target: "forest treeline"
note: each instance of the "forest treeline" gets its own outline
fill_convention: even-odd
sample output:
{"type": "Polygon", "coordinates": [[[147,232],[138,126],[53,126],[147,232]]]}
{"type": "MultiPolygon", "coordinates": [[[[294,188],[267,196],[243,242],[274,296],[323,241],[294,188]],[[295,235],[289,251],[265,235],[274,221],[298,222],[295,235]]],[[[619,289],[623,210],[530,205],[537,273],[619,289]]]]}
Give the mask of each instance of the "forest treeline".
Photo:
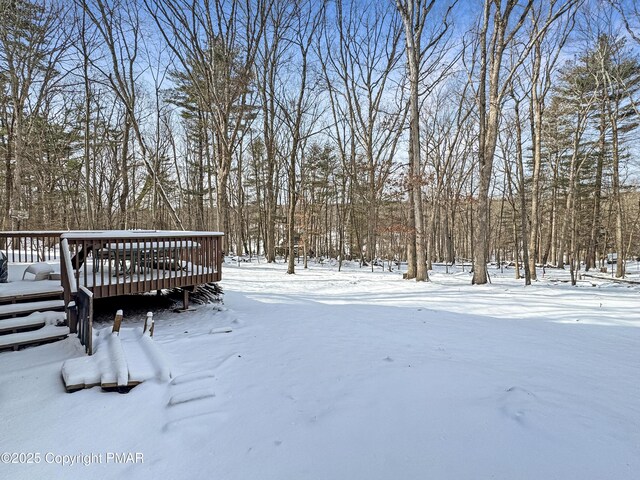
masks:
{"type": "MultiPolygon", "coordinates": [[[[636,0],[461,0],[448,2],[417,0],[0,0],[0,193],[2,230],[103,229],[188,229],[225,231],[225,252],[241,255],[265,255],[269,262],[289,252],[373,263],[378,259],[408,262],[407,277],[426,281],[432,262],[474,262],[473,283],[487,282],[487,262],[514,262],[516,274],[529,284],[545,265],[576,270],[601,268],[608,256],[617,255],[616,276],[625,276],[625,259],[640,255],[640,154],[637,141],[640,116],[640,9],[636,0]]],[[[288,255],[289,273],[295,272],[294,255],[288,255]]]]}

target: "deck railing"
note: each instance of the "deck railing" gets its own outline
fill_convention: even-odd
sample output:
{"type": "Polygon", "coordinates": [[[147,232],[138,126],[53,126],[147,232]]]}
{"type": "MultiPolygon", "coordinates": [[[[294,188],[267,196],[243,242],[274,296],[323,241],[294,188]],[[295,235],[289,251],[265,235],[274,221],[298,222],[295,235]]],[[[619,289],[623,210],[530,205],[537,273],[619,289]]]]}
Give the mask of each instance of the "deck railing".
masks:
{"type": "Polygon", "coordinates": [[[215,232],[175,232],[167,231],[121,232],[108,231],[104,232],[71,232],[62,234],[62,239],[67,241],[70,257],[71,268],[78,287],[84,286],[92,291],[94,298],[133,294],[165,289],[181,288],[220,281],[222,260],[221,241],[223,234],[215,232]]]}
{"type": "Polygon", "coordinates": [[[15,263],[30,263],[50,261],[59,259],[60,253],[60,237],[63,231],[2,231],[0,234],[0,251],[4,252],[10,262],[15,263]]]}

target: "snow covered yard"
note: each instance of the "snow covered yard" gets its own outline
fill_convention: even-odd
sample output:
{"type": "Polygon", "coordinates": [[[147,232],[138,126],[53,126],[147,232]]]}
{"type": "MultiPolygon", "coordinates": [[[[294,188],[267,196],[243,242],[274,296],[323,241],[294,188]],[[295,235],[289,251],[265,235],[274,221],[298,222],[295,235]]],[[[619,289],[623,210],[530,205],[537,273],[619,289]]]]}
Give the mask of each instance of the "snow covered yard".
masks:
{"type": "Polygon", "coordinates": [[[21,351],[0,353],[0,452],[40,453],[38,464],[0,464],[0,478],[28,479],[117,478],[262,479],[453,479],[565,479],[638,479],[640,473],[640,288],[593,280],[575,288],[549,279],[567,279],[562,272],[547,271],[545,279],[528,288],[511,278],[514,270],[492,271],[493,285],[471,287],[469,273],[433,274],[429,285],[403,281],[397,273],[318,266],[287,276],[283,265],[250,264],[226,265],[223,273],[224,307],[207,306],[190,313],[157,312],[155,338],[171,362],[174,379],[170,382],[145,382],[125,396],[93,389],[67,394],[60,378],[61,362],[84,353],[75,339],[21,351]],[[131,457],[116,457],[112,454],[133,453],[131,457]]]}

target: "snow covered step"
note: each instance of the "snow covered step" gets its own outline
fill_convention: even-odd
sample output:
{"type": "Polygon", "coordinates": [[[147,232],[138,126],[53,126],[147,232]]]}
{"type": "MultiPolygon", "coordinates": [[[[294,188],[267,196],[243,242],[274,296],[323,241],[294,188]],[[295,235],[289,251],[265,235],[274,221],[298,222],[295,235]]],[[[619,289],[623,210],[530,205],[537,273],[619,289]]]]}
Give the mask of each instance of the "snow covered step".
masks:
{"type": "Polygon", "coordinates": [[[47,324],[44,319],[40,317],[24,317],[8,319],[0,321],[0,334],[7,332],[28,329],[32,329],[38,327],[43,327],[47,324]]]}
{"type": "MultiPolygon", "coordinates": [[[[1,305],[0,306],[0,317],[6,317],[14,315],[24,314],[39,311],[59,310],[64,308],[64,300],[44,300],[42,301],[1,305]]],[[[0,329],[1,329],[4,321],[0,320],[0,329]]]]}
{"type": "Polygon", "coordinates": [[[33,331],[16,333],[0,336],[0,349],[10,348],[11,347],[16,348],[20,346],[31,344],[37,344],[62,339],[66,337],[69,333],[69,328],[52,325],[45,325],[44,327],[33,331]]]}
{"type": "Polygon", "coordinates": [[[0,285],[0,303],[14,303],[18,301],[24,301],[40,299],[50,299],[55,297],[60,298],[63,293],[63,289],[59,281],[45,280],[40,281],[16,281],[0,285]]]}

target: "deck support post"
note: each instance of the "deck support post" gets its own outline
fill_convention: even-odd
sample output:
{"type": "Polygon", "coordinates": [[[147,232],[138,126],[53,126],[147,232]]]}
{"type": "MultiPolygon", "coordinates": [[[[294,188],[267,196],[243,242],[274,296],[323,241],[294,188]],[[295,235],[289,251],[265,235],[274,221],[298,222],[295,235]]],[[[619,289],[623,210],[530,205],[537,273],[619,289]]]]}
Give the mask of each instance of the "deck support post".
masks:
{"type": "Polygon", "coordinates": [[[77,305],[73,305],[71,306],[67,306],[66,309],[68,326],[70,330],[70,333],[77,333],[78,315],[77,305]]]}
{"type": "Polygon", "coordinates": [[[185,311],[188,310],[189,306],[189,290],[185,288],[186,289],[182,289],[183,291],[183,308],[185,311]]]}

